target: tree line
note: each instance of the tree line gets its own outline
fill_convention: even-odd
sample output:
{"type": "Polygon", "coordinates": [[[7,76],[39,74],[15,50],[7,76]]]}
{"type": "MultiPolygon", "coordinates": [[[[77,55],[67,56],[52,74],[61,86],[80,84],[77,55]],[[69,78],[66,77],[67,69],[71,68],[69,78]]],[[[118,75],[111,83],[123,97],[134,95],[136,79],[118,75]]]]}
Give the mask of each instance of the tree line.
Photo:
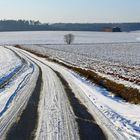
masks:
{"type": "Polygon", "coordinates": [[[110,28],[117,27],[121,28],[122,31],[128,31],[126,32],[140,30],[140,23],[57,23],[53,24],[45,23],[41,23],[40,21],[26,20],[0,20],[0,31],[46,31],[50,30],[59,31],[103,31],[104,28],[110,28]]]}

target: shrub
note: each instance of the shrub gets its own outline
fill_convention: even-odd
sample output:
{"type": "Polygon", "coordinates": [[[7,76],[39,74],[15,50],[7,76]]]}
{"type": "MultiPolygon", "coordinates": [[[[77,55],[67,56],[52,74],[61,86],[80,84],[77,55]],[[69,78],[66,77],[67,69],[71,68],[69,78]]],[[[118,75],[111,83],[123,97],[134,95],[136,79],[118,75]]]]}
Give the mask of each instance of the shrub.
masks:
{"type": "Polygon", "coordinates": [[[72,34],[67,34],[64,36],[64,40],[69,46],[74,40],[74,35],[72,34]]]}

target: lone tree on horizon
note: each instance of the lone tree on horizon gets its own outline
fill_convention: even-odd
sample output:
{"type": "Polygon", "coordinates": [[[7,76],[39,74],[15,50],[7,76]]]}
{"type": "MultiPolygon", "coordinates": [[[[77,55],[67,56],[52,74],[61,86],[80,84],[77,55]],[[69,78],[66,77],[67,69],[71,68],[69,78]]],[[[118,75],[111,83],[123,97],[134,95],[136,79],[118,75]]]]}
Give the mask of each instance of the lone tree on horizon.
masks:
{"type": "Polygon", "coordinates": [[[69,46],[74,40],[74,35],[72,34],[67,34],[64,36],[64,40],[69,46]]]}

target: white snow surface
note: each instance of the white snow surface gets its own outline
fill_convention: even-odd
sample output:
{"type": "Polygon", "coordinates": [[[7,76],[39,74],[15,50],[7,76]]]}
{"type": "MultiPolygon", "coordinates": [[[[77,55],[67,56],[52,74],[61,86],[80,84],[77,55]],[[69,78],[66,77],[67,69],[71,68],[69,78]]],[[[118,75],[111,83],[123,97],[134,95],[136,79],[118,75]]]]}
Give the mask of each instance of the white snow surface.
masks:
{"type": "Polygon", "coordinates": [[[0,47],[0,81],[1,79],[1,78],[5,77],[9,74],[11,73],[17,68],[22,65],[22,62],[21,61],[12,51],[1,46],[0,47]]]}
{"type": "Polygon", "coordinates": [[[129,32],[115,33],[97,32],[86,32],[68,31],[35,31],[31,32],[27,31],[28,32],[0,32],[0,36],[1,40],[0,39],[0,44],[65,44],[64,41],[64,35],[68,33],[70,33],[74,34],[75,38],[75,42],[73,43],[89,43],[87,44],[94,43],[101,43],[120,42],[140,42],[140,32],[129,32]]]}

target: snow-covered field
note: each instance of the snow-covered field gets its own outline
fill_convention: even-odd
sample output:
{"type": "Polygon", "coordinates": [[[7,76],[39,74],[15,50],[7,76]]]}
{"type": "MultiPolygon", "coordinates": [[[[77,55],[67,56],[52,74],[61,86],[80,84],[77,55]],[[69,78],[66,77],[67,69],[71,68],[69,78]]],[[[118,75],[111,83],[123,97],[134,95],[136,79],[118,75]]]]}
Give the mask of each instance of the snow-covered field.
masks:
{"type": "Polygon", "coordinates": [[[132,32],[114,33],[96,32],[80,32],[62,31],[38,31],[34,32],[0,32],[0,44],[65,44],[63,38],[65,34],[70,33],[74,34],[76,38],[74,43],[89,43],[87,44],[94,43],[103,43],[120,42],[140,42],[140,32],[132,32]]]}
{"type": "MultiPolygon", "coordinates": [[[[50,62],[43,58],[38,57],[25,51],[5,45],[8,47],[0,46],[0,139],[3,140],[6,133],[12,124],[18,120],[21,113],[25,109],[29,99],[36,85],[36,83],[39,73],[39,66],[42,71],[43,78],[42,79],[42,87],[38,111],[39,111],[39,117],[37,130],[35,135],[37,139],[46,139],[50,140],[67,139],[79,139],[78,125],[76,121],[77,117],[72,108],[66,95],[66,91],[62,82],[55,72],[57,72],[62,75],[69,85],[71,89],[80,102],[85,105],[94,118],[96,123],[101,127],[108,137],[108,139],[125,139],[140,140],[140,105],[136,105],[126,102],[120,98],[115,96],[104,88],[102,88],[95,84],[91,83],[70,70],[52,62],[50,62]]],[[[7,32],[5,33],[0,33],[0,44],[22,44],[23,47],[33,50],[64,62],[70,63],[70,64],[91,69],[110,78],[110,76],[115,79],[132,82],[140,89],[140,32],[120,33],[108,33],[86,32],[72,32],[75,36],[75,42],[71,45],[64,45],[63,37],[67,32],[7,32]]]]}
{"type": "Polygon", "coordinates": [[[1,41],[0,39],[0,44],[24,44],[27,48],[35,50],[39,52],[69,63],[79,66],[89,68],[101,73],[109,75],[118,80],[121,79],[132,82],[139,85],[140,83],[140,31],[134,32],[115,33],[93,32],[70,32],[75,35],[75,39],[74,44],[69,46],[65,44],[64,39],[64,35],[69,32],[61,32],[45,31],[43,32],[12,32],[0,33],[1,41]],[[30,44],[39,44],[33,46],[30,44]]]}
{"type": "Polygon", "coordinates": [[[88,45],[86,44],[74,45],[25,45],[24,48],[35,50],[40,53],[51,57],[71,64],[74,65],[94,70],[94,71],[109,75],[115,79],[118,80],[120,79],[134,83],[138,85],[140,84],[140,43],[96,43],[88,45]]]}

